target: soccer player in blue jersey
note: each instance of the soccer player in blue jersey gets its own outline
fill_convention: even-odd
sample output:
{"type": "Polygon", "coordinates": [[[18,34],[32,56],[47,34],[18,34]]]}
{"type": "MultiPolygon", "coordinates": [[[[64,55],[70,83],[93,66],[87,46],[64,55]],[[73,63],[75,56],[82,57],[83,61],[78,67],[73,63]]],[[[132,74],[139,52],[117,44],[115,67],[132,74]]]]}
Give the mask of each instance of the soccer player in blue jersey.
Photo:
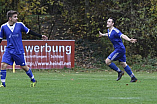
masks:
{"type": "Polygon", "coordinates": [[[11,10],[7,12],[7,16],[8,22],[2,25],[0,31],[0,44],[4,36],[7,40],[7,46],[2,58],[1,65],[1,83],[0,87],[6,87],[5,81],[6,79],[6,71],[7,65],[13,65],[14,60],[16,64],[16,65],[20,65],[21,67],[26,73],[30,78],[31,80],[31,87],[33,87],[35,86],[37,82],[34,77],[31,70],[26,64],[24,56],[24,50],[22,40],[22,32],[26,32],[24,33],[29,34],[37,36],[45,40],[49,39],[44,35],[41,35],[36,33],[29,29],[21,22],[17,22],[18,18],[18,12],[16,11],[11,10]]]}
{"type": "Polygon", "coordinates": [[[114,20],[113,18],[109,18],[107,21],[108,33],[104,33],[104,34],[99,31],[99,37],[105,36],[109,36],[108,37],[112,43],[114,47],[114,51],[109,55],[105,61],[105,62],[109,67],[117,72],[118,72],[118,76],[117,81],[121,79],[122,75],[124,75],[124,72],[119,69],[113,62],[114,61],[118,60],[127,73],[131,78],[131,81],[129,82],[136,82],[137,80],[137,79],[131,70],[131,68],[127,65],[126,61],[126,57],[125,52],[126,52],[125,47],[122,41],[122,38],[132,43],[134,43],[138,40],[134,39],[132,39],[131,37],[131,39],[127,36],[121,33],[121,31],[114,27],[114,20]]]}

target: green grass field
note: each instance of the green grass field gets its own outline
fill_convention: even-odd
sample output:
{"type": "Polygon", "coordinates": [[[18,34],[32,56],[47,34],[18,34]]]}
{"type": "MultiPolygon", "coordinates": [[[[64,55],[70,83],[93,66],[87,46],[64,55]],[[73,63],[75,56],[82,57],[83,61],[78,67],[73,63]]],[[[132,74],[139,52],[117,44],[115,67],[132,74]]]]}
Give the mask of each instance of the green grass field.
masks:
{"type": "Polygon", "coordinates": [[[113,72],[91,72],[93,73],[87,72],[75,72],[73,71],[69,72],[61,71],[63,72],[45,71],[34,71],[35,78],[38,80],[37,86],[34,88],[30,88],[30,81],[25,72],[21,71],[17,71],[15,74],[10,71],[7,72],[6,88],[0,88],[0,104],[4,103],[5,104],[156,104],[157,102],[157,74],[156,72],[152,73],[142,72],[134,72],[134,73],[138,79],[139,80],[135,83],[130,83],[130,78],[126,73],[120,81],[115,81],[117,77],[117,73],[113,72]]]}

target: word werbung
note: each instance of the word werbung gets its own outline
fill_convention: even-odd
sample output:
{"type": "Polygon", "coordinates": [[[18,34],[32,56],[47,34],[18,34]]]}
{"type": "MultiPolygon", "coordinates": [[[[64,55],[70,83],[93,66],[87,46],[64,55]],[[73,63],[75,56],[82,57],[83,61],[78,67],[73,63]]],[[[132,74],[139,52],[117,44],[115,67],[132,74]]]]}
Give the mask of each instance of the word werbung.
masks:
{"type": "Polygon", "coordinates": [[[40,45],[42,46],[37,45],[33,46],[34,45],[30,46],[31,45],[27,46],[28,45],[25,46],[26,52],[34,52],[32,51],[37,52],[44,52],[42,51],[49,52],[66,52],[66,54],[71,54],[71,46],[62,46],[64,45],[60,46],[56,45],[57,46],[53,46],[55,45],[51,46],[47,44],[49,43],[45,43],[45,45],[40,45]]]}

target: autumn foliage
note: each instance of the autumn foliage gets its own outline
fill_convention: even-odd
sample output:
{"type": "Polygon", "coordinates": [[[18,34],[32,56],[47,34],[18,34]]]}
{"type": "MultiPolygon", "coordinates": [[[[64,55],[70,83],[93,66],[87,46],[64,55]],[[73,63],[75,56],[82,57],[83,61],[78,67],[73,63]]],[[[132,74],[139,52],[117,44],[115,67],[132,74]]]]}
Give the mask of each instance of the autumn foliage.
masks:
{"type": "MultiPolygon", "coordinates": [[[[107,32],[106,23],[107,19],[112,16],[116,21],[114,26],[121,30],[121,32],[130,37],[135,38],[139,41],[135,45],[126,41],[123,41],[126,47],[126,51],[127,59],[129,64],[134,64],[145,59],[146,65],[151,63],[146,63],[150,60],[153,60],[151,64],[156,65],[157,63],[157,18],[157,4],[156,0],[135,0],[137,1],[131,0],[1,0],[0,5],[0,22],[1,24],[6,22],[6,12],[11,9],[16,10],[20,13],[19,16],[19,21],[25,22],[26,26],[38,33],[43,34],[48,36],[50,40],[75,40],[75,65],[87,68],[93,68],[100,67],[104,64],[103,60],[114,50],[111,43],[107,37],[99,38],[98,35],[98,31],[107,32]]],[[[23,35],[23,39],[39,39],[35,37],[30,35],[29,35],[23,35]]]]}

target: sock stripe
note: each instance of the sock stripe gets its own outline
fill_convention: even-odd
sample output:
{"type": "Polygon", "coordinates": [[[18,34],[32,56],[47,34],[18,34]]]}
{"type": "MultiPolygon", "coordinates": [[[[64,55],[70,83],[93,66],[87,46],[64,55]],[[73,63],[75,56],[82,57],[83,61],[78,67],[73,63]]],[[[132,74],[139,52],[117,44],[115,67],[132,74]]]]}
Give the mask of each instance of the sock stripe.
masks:
{"type": "Polygon", "coordinates": [[[5,82],[5,79],[1,79],[1,82],[5,82]]]}

